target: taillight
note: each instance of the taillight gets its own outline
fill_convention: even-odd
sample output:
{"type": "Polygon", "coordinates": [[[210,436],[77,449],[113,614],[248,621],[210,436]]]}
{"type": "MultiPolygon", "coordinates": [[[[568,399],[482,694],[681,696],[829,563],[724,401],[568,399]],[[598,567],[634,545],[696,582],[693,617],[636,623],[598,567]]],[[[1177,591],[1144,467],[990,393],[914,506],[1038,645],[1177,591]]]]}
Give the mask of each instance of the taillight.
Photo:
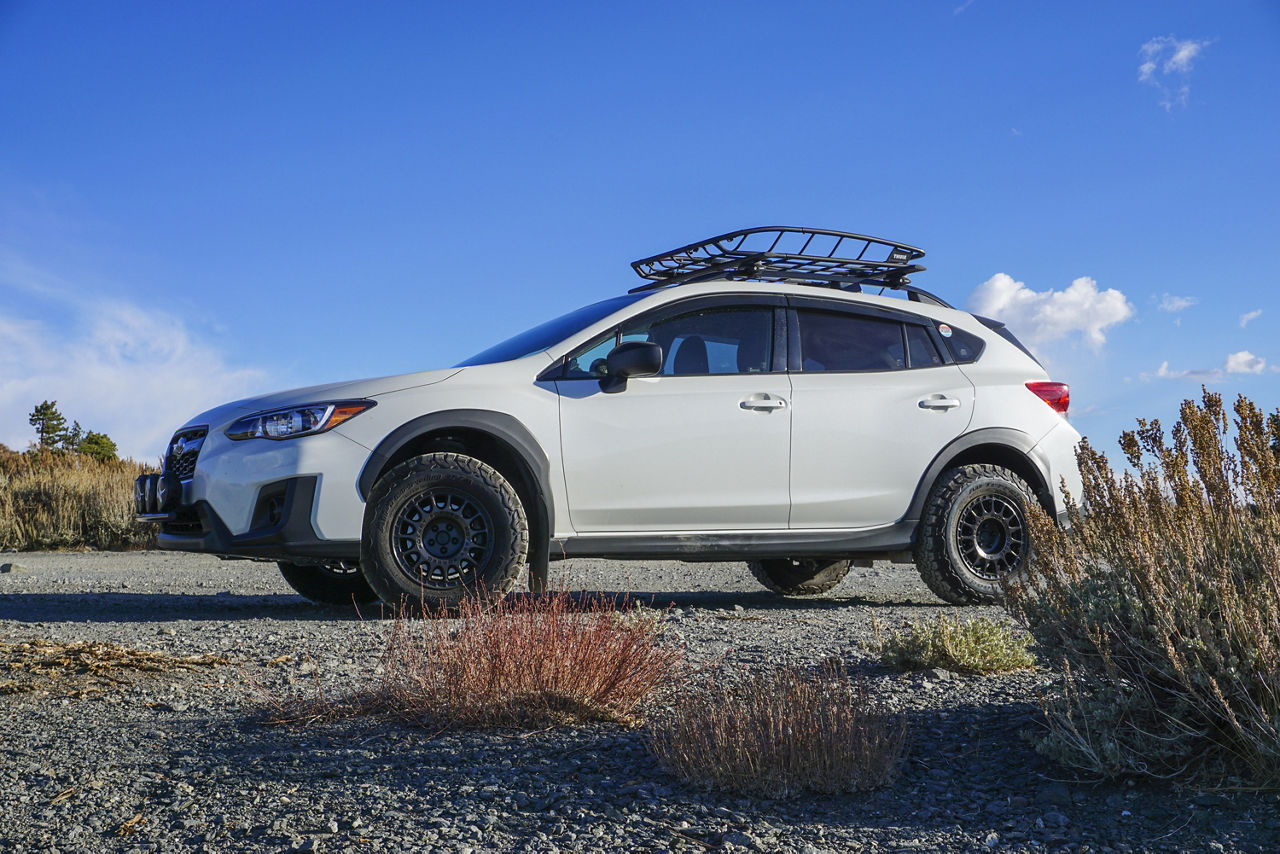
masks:
{"type": "Polygon", "coordinates": [[[1060,413],[1066,413],[1069,407],[1070,397],[1068,384],[1055,382],[1028,382],[1026,387],[1056,411],[1060,413]]]}

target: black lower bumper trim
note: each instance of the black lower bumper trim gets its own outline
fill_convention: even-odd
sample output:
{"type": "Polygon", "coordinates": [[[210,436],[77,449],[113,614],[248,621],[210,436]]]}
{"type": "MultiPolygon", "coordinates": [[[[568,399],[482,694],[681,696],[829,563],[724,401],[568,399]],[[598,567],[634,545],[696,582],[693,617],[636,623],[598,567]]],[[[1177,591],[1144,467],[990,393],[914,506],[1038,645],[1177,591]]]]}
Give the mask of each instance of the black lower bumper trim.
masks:
{"type": "Polygon", "coordinates": [[[279,512],[268,519],[256,511],[254,517],[259,526],[243,534],[233,535],[209,503],[202,500],[182,509],[189,518],[192,514],[199,520],[198,533],[190,532],[191,524],[176,531],[165,525],[157,539],[161,549],[283,560],[301,557],[329,560],[359,560],[360,540],[324,540],[317,535],[311,521],[318,480],[316,476],[306,476],[264,486],[260,494],[280,500],[279,512]]]}

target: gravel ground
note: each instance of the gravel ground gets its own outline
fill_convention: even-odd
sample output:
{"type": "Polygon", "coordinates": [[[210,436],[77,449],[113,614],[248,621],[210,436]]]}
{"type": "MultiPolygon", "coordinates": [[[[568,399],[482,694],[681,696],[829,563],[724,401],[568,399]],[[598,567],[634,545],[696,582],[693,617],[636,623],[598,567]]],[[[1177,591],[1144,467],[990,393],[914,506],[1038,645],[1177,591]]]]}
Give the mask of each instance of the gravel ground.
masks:
{"type": "Polygon", "coordinates": [[[567,562],[553,565],[553,578],[574,589],[630,592],[668,610],[667,634],[697,662],[719,658],[721,668],[749,668],[786,661],[811,665],[834,655],[869,679],[877,696],[910,717],[910,745],[897,781],[882,790],[858,795],[759,800],[707,792],[666,777],[646,753],[640,733],[609,724],[542,732],[427,732],[380,720],[359,720],[309,727],[268,728],[256,723],[265,692],[284,695],[314,683],[332,687],[351,684],[376,664],[385,625],[372,611],[362,620],[340,609],[319,609],[292,594],[271,564],[155,553],[0,554],[0,626],[1,642],[105,640],[135,648],[183,655],[214,653],[235,658],[234,666],[138,676],[80,697],[61,690],[0,695],[0,851],[373,850],[515,851],[670,850],[842,851],[847,850],[1280,850],[1280,802],[1274,794],[1187,791],[1146,783],[1130,785],[1080,781],[1039,757],[1020,735],[1037,727],[1036,692],[1055,679],[1050,671],[991,677],[889,673],[869,653],[873,617],[887,629],[941,612],[1004,617],[1000,609],[947,607],[931,595],[909,566],[883,564],[856,570],[828,599],[786,601],[761,590],[741,564],[567,562]]]}

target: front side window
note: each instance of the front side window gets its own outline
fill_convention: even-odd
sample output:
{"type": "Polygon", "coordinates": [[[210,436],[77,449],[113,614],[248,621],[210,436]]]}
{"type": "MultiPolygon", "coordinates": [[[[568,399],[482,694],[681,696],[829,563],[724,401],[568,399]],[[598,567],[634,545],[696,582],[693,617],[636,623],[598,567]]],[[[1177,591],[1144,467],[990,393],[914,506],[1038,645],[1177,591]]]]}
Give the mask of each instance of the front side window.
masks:
{"type": "Polygon", "coordinates": [[[802,369],[807,372],[860,372],[897,370],[906,367],[902,324],[895,321],[877,319],[851,314],[800,309],[797,313],[800,353],[802,369]]]}
{"type": "Polygon", "coordinates": [[[606,362],[608,354],[617,344],[628,341],[649,341],[659,345],[663,352],[662,376],[734,374],[768,372],[772,363],[773,310],[767,306],[696,310],[672,316],[664,313],[638,318],[589,343],[567,357],[563,378],[602,378],[607,375],[606,362]]]}

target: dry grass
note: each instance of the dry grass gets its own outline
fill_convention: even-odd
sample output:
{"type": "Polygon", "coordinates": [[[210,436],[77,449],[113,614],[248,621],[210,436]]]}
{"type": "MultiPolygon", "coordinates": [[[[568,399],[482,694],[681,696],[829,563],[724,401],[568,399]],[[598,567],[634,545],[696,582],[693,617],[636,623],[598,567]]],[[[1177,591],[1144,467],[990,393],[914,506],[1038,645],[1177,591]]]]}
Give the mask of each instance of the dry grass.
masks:
{"type": "Polygon", "coordinates": [[[232,663],[222,656],[203,655],[181,656],[132,649],[105,642],[59,642],[43,640],[34,640],[15,643],[0,642],[0,666],[8,678],[0,680],[0,695],[29,692],[60,693],[78,696],[118,684],[133,673],[150,673],[186,672],[232,663]]]}
{"type": "Polygon", "coordinates": [[[597,597],[579,603],[563,591],[545,596],[519,596],[488,604],[480,597],[464,600],[453,615],[431,614],[425,619],[397,618],[390,628],[380,676],[375,684],[335,698],[320,696],[276,703],[267,717],[270,723],[296,723],[363,714],[387,714],[430,727],[546,727],[600,720],[632,725],[640,722],[643,703],[657,689],[671,682],[683,659],[682,653],[661,643],[660,614],[627,610],[627,603],[597,597]]]}
{"type": "Polygon", "coordinates": [[[880,640],[877,626],[878,651],[884,664],[898,670],[920,670],[938,668],[958,673],[974,675],[1013,672],[1034,667],[1036,658],[1027,650],[1032,638],[1014,634],[1009,624],[981,617],[965,621],[939,614],[935,622],[921,621],[910,624],[903,632],[890,632],[886,638],[880,640]]]}
{"type": "Polygon", "coordinates": [[[887,783],[893,778],[907,739],[904,719],[879,711],[869,697],[864,683],[850,680],[839,667],[829,666],[817,673],[794,668],[780,668],[749,676],[741,681],[714,683],[676,697],[673,709],[653,721],[647,734],[651,752],[665,769],[682,779],[720,789],[750,794],[783,797],[805,791],[834,792],[867,790],[887,783]]]}
{"type": "Polygon", "coordinates": [[[133,483],[138,475],[155,470],[131,460],[103,462],[75,453],[43,451],[32,453],[16,453],[0,446],[0,548],[27,550],[90,547],[104,549],[142,548],[154,540],[154,526],[135,523],[133,512],[133,483]]]}
{"type": "Polygon", "coordinates": [[[1087,515],[1073,511],[1071,533],[1056,531],[1045,517],[1036,519],[1038,551],[1026,584],[1010,592],[1010,608],[1030,628],[1045,656],[1065,667],[1065,691],[1046,705],[1049,732],[1039,745],[1042,752],[1074,767],[1105,776],[1142,774],[1210,785],[1280,786],[1280,410],[1268,417],[1243,396],[1235,402],[1235,454],[1228,448],[1229,419],[1219,396],[1205,391],[1201,403],[1185,401],[1168,445],[1159,422],[1139,421],[1138,431],[1123,434],[1120,445],[1137,473],[1115,474],[1104,456],[1085,444],[1079,450],[1087,515]]]}

